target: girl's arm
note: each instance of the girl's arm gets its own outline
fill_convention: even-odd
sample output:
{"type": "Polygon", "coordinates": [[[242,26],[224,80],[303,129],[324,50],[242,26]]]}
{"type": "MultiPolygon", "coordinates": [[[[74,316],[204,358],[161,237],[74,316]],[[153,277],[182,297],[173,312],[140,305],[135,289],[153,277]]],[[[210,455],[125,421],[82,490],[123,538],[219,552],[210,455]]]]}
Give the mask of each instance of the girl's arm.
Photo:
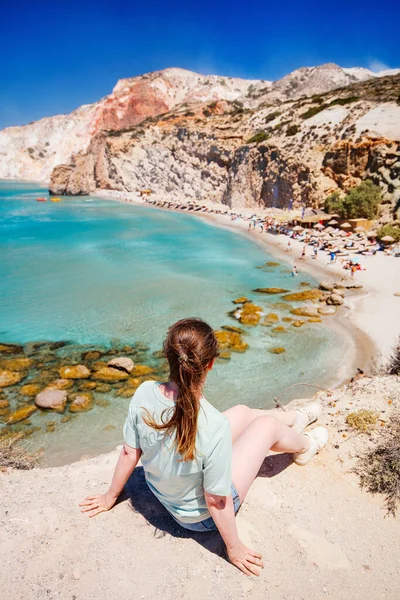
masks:
{"type": "Polygon", "coordinates": [[[89,512],[88,517],[93,517],[98,514],[109,510],[113,507],[118,497],[121,493],[125,485],[136,466],[142,453],[141,448],[132,448],[125,443],[121,452],[117,463],[109,490],[105,494],[87,497],[84,502],[80,503],[81,508],[81,512],[89,512]]]}
{"type": "Polygon", "coordinates": [[[240,541],[237,529],[232,496],[217,496],[205,492],[205,497],[208,509],[226,545],[229,560],[246,575],[259,575],[259,571],[256,567],[264,567],[261,553],[252,550],[248,548],[240,541]]]}

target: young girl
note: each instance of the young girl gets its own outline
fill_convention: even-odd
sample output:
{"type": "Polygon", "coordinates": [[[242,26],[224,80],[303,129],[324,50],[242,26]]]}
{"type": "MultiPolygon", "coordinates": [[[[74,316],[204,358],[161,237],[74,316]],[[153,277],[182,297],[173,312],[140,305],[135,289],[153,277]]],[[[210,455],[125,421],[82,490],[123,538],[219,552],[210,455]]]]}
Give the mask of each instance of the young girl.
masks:
{"type": "Polygon", "coordinates": [[[221,413],[203,398],[202,392],[208,371],[212,369],[219,348],[212,327],[200,319],[191,318],[178,321],[169,330],[164,345],[164,352],[170,367],[169,381],[165,383],[146,381],[138,388],[131,401],[124,429],[124,443],[109,490],[103,495],[89,497],[80,505],[90,518],[112,508],[140,458],[149,488],[179,524],[188,530],[200,532],[218,529],[225,543],[230,561],[247,575],[258,575],[263,565],[261,554],[245,546],[239,539],[235,519],[236,514],[269,451],[293,453],[295,462],[304,466],[325,446],[328,437],[326,428],[318,427],[302,435],[303,430],[320,416],[321,407],[314,403],[302,409],[285,412],[281,411],[252,409],[243,405],[237,405],[221,413]]]}

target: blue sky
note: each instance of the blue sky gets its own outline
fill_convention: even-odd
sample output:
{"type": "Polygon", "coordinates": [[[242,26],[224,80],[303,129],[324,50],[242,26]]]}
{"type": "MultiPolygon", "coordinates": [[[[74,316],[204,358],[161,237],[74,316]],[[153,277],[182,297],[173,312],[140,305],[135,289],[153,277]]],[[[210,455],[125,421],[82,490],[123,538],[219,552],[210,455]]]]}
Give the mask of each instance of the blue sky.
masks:
{"type": "Polygon", "coordinates": [[[326,2],[288,0],[284,2],[217,0],[163,2],[116,0],[68,0],[29,0],[0,0],[0,128],[29,122],[45,116],[68,112],[85,103],[93,102],[110,92],[118,79],[172,66],[177,66],[200,72],[248,78],[277,79],[299,67],[334,62],[343,66],[363,66],[371,68],[400,67],[400,46],[399,41],[400,3],[396,0],[341,0],[326,2]]]}

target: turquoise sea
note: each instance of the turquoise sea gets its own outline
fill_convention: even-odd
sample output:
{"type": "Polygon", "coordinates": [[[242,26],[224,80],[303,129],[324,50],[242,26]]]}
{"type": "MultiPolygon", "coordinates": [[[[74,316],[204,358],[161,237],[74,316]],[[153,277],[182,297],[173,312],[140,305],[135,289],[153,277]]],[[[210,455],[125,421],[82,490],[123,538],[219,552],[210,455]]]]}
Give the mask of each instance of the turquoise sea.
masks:
{"type": "MultiPolygon", "coordinates": [[[[36,203],[36,197],[47,194],[47,190],[30,183],[3,181],[0,185],[0,342],[26,343],[38,340],[68,340],[82,345],[144,342],[153,351],[160,349],[167,327],[177,319],[187,316],[198,316],[205,319],[215,328],[239,324],[226,314],[233,308],[232,300],[245,294],[268,311],[284,316],[281,310],[270,307],[281,297],[253,294],[255,287],[277,287],[300,290],[301,281],[315,283],[309,276],[291,277],[290,267],[281,262],[278,267],[264,270],[257,268],[273,258],[248,237],[212,226],[191,214],[176,214],[147,207],[127,205],[93,197],[64,198],[58,203],[36,203]]],[[[267,327],[249,328],[246,340],[251,348],[244,354],[233,354],[231,360],[217,365],[207,383],[207,398],[221,410],[239,402],[259,407],[272,406],[275,395],[284,401],[316,390],[285,389],[297,382],[319,383],[331,378],[343,354],[345,342],[325,324],[309,324],[284,334],[275,334],[267,327]],[[275,346],[285,346],[286,352],[280,355],[271,354],[268,349],[275,346]]],[[[51,464],[112,448],[119,442],[128,400],[117,398],[106,409],[98,407],[51,433],[42,436],[51,464]],[[104,432],[104,425],[114,425],[116,429],[104,432]]]]}

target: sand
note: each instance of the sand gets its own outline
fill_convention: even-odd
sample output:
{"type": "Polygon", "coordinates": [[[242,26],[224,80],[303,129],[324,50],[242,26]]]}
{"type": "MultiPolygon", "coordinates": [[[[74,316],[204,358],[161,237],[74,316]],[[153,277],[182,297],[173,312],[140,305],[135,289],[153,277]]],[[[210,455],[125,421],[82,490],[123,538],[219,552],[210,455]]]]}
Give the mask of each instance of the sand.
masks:
{"type": "Polygon", "coordinates": [[[249,546],[264,553],[265,568],[259,578],[247,578],[226,561],[219,533],[193,534],[179,528],[144,484],[142,468],[138,467],[131,478],[125,498],[111,511],[90,519],[80,513],[78,504],[86,495],[106,491],[117,459],[117,451],[62,467],[0,474],[1,495],[0,586],[2,598],[10,600],[87,600],[186,599],[194,600],[247,598],[254,600],[362,600],[397,600],[400,587],[400,518],[386,517],[380,498],[375,498],[360,490],[356,476],[349,473],[356,451],[369,443],[368,436],[352,434],[345,426],[345,416],[350,409],[373,405],[386,422],[390,411],[400,407],[400,379],[387,377],[378,379],[363,379],[331,396],[322,393],[320,398],[324,408],[322,423],[328,426],[331,436],[328,447],[307,467],[297,467],[288,455],[275,455],[267,458],[237,518],[241,538],[249,546]]]}

